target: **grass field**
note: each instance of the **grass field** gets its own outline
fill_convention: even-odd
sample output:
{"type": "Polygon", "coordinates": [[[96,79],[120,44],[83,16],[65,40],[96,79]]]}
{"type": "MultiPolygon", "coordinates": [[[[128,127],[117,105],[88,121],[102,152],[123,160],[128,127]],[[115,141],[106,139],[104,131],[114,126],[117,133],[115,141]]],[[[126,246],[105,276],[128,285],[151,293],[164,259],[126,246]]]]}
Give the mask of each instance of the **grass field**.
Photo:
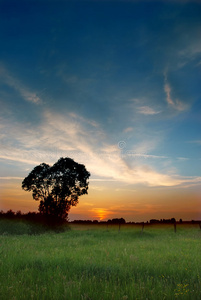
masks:
{"type": "Polygon", "coordinates": [[[124,300],[129,299],[159,300],[166,299],[201,299],[201,231],[198,225],[187,226],[178,224],[176,234],[172,225],[156,226],[145,226],[143,233],[140,226],[134,226],[122,225],[119,233],[118,226],[94,225],[70,225],[70,229],[59,233],[51,232],[35,235],[28,234],[30,229],[27,224],[3,220],[0,224],[0,299],[4,300],[9,299],[52,299],[83,300],[120,299],[124,300]]]}

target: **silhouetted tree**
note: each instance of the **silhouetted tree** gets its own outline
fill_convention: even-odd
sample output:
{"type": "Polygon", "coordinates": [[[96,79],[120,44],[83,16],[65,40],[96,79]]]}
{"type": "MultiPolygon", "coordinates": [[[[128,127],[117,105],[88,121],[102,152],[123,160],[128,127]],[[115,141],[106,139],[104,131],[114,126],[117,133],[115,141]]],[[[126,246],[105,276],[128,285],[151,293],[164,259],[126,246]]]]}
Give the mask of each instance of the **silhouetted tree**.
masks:
{"type": "Polygon", "coordinates": [[[17,211],[15,215],[17,216],[15,217],[21,218],[22,216],[22,214],[20,210],[18,211],[17,211]]]}
{"type": "Polygon", "coordinates": [[[42,214],[53,217],[57,217],[64,220],[67,216],[71,206],[77,206],[79,196],[87,194],[88,188],[88,180],[90,173],[86,170],[85,166],[76,162],[72,159],[67,157],[68,158],[61,158],[51,167],[47,164],[43,163],[35,167],[26,178],[22,181],[22,188],[26,191],[32,191],[32,195],[35,200],[40,200],[39,211],[42,214]]]}
{"type": "Polygon", "coordinates": [[[125,224],[126,222],[124,218],[115,218],[111,220],[110,218],[107,222],[109,223],[116,224],[125,224]]]}
{"type": "Polygon", "coordinates": [[[11,209],[6,212],[6,217],[9,218],[13,219],[15,215],[15,211],[14,213],[11,209]]]}

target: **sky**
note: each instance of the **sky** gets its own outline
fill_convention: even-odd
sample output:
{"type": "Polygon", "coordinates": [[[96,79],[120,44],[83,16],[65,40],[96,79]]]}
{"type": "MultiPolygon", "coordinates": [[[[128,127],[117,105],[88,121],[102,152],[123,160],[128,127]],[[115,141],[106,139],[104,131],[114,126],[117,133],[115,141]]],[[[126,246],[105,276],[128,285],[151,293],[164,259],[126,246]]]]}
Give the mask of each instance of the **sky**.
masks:
{"type": "Polygon", "coordinates": [[[90,174],[88,195],[81,196],[78,205],[70,210],[68,219],[91,219],[104,220],[123,217],[127,221],[141,222],[152,219],[175,218],[184,220],[201,219],[201,23],[201,2],[184,0],[166,1],[108,0],[70,1],[39,0],[21,1],[0,0],[0,167],[0,210],[6,211],[10,209],[23,212],[37,211],[39,203],[32,199],[32,194],[21,189],[21,182],[35,166],[43,162],[52,165],[61,157],[69,157],[84,165],[90,174]]]}

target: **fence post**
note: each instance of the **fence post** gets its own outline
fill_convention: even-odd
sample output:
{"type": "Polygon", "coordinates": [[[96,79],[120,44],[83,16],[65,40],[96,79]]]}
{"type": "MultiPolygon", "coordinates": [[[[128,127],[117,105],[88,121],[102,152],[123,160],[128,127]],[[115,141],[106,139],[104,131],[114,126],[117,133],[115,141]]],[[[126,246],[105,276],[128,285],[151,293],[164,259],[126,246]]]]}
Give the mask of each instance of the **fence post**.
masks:
{"type": "Polygon", "coordinates": [[[141,232],[143,233],[144,227],[144,221],[142,224],[142,228],[141,232]]]}
{"type": "Polygon", "coordinates": [[[176,221],[174,224],[174,231],[176,234],[176,221]]]}

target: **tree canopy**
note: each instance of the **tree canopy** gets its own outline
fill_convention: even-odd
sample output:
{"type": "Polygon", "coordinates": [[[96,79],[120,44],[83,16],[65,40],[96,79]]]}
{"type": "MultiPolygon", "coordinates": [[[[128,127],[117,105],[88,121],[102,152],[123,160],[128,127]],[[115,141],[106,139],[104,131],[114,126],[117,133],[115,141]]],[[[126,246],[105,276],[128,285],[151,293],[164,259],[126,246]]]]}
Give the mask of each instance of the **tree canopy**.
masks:
{"type": "Polygon", "coordinates": [[[43,163],[35,167],[26,178],[22,181],[22,188],[26,191],[32,191],[33,199],[40,201],[39,208],[39,212],[45,215],[53,216],[58,217],[62,219],[66,218],[71,207],[72,206],[76,206],[78,202],[80,196],[88,193],[88,181],[90,174],[86,169],[85,166],[74,161],[73,159],[67,157],[65,158],[60,158],[53,166],[43,163]]]}

